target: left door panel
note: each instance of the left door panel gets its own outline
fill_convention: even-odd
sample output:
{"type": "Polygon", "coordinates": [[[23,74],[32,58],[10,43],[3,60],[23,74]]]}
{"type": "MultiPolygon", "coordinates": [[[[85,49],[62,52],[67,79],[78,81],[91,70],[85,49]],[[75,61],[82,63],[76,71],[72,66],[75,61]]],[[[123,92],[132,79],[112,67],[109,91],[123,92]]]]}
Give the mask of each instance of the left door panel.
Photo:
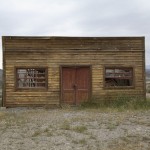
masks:
{"type": "Polygon", "coordinates": [[[75,81],[75,71],[77,71],[73,68],[63,68],[62,71],[62,102],[66,104],[69,104],[74,105],[75,103],[75,91],[74,87],[75,81]]]}

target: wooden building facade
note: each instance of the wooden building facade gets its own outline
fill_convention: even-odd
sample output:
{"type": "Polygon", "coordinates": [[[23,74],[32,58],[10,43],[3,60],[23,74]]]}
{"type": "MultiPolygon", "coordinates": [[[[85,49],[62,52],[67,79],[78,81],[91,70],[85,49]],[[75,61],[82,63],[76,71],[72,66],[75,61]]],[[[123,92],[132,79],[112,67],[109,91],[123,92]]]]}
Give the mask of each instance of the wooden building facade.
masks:
{"type": "Polygon", "coordinates": [[[99,102],[105,99],[109,96],[114,97],[119,94],[125,93],[131,96],[137,96],[145,98],[145,38],[143,37],[25,37],[6,36],[2,37],[3,49],[3,66],[4,72],[3,77],[4,81],[3,88],[3,106],[7,107],[26,106],[33,106],[56,105],[66,104],[75,105],[82,103],[84,101],[91,100],[96,98],[99,102]]]}

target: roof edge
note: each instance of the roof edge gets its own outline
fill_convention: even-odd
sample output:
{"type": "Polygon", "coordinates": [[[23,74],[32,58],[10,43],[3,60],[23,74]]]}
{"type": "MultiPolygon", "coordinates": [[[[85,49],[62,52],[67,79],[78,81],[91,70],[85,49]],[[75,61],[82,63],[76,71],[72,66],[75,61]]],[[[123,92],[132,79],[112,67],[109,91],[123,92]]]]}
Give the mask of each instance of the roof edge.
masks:
{"type": "Polygon", "coordinates": [[[146,37],[144,36],[116,36],[112,37],[114,36],[107,37],[103,36],[105,37],[93,36],[2,36],[2,38],[9,39],[69,39],[67,38],[74,39],[137,39],[142,38],[142,39],[146,37]]]}

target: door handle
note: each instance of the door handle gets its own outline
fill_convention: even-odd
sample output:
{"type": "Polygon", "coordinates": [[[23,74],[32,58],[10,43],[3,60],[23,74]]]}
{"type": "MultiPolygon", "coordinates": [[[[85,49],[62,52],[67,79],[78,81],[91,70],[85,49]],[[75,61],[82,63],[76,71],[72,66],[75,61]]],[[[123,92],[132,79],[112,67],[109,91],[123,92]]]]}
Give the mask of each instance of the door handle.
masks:
{"type": "Polygon", "coordinates": [[[75,84],[74,83],[73,88],[76,89],[77,85],[75,84]]]}

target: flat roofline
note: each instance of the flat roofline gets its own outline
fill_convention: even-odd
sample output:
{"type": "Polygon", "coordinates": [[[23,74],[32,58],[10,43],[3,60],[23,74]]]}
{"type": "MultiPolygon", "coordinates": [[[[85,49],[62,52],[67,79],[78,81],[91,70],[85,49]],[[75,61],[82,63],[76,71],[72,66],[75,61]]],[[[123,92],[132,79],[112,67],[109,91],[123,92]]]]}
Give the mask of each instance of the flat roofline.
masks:
{"type": "Polygon", "coordinates": [[[2,36],[2,38],[9,39],[137,39],[142,38],[142,39],[146,37],[144,36],[121,36],[123,37],[119,36],[114,37],[110,36],[112,37],[104,37],[106,36],[102,37],[96,36],[95,37],[91,36],[85,37],[87,36],[80,36],[82,37],[78,36],[2,36]]]}

